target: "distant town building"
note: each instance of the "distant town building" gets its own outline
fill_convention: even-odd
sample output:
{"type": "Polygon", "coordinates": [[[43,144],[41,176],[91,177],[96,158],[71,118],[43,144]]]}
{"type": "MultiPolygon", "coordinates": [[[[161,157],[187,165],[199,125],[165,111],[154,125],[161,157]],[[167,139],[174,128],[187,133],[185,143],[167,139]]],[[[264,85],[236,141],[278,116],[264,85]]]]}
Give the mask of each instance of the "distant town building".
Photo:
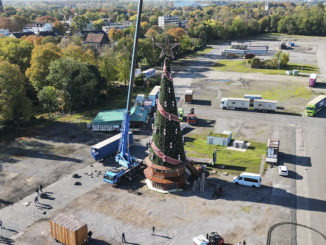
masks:
{"type": "Polygon", "coordinates": [[[92,46],[98,50],[98,51],[104,46],[108,44],[109,44],[109,40],[106,34],[100,33],[99,34],[95,33],[88,33],[87,38],[86,36],[85,44],[88,44],[92,46]]]}
{"type": "Polygon", "coordinates": [[[131,21],[124,21],[121,23],[110,23],[107,25],[102,27],[102,30],[107,33],[109,32],[109,30],[114,28],[115,29],[120,29],[122,30],[127,28],[133,25],[133,22],[131,21]]]}
{"type": "Polygon", "coordinates": [[[178,16],[173,16],[167,15],[169,16],[159,16],[158,21],[158,26],[164,29],[167,25],[173,25],[177,27],[180,27],[180,17],[178,16]]]}
{"type": "Polygon", "coordinates": [[[5,36],[9,36],[10,34],[10,33],[8,29],[0,29],[0,37],[1,35],[5,36]]]}
{"type": "Polygon", "coordinates": [[[53,27],[51,23],[44,23],[39,22],[35,23],[27,24],[22,30],[22,32],[33,32],[35,34],[39,34],[41,32],[51,32],[53,31],[53,27]]]}
{"type": "Polygon", "coordinates": [[[3,5],[1,0],[0,1],[0,13],[4,12],[3,11],[3,5]]]}

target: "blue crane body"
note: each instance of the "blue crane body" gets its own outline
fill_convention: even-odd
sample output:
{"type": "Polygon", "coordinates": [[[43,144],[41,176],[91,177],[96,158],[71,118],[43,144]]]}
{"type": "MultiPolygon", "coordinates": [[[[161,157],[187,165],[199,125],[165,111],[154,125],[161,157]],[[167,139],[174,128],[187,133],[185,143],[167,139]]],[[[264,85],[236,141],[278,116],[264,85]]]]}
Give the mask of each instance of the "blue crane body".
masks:
{"type": "Polygon", "coordinates": [[[115,160],[121,167],[117,168],[113,168],[105,172],[104,177],[104,181],[112,184],[116,184],[122,176],[123,176],[139,167],[142,162],[130,155],[129,144],[129,136],[128,138],[130,127],[130,115],[131,101],[133,90],[134,74],[136,62],[138,41],[138,34],[140,25],[142,6],[143,0],[139,0],[135,34],[134,38],[134,42],[131,67],[130,73],[127,103],[126,111],[125,109],[122,125],[121,140],[120,138],[118,154],[116,155],[115,160]]]}

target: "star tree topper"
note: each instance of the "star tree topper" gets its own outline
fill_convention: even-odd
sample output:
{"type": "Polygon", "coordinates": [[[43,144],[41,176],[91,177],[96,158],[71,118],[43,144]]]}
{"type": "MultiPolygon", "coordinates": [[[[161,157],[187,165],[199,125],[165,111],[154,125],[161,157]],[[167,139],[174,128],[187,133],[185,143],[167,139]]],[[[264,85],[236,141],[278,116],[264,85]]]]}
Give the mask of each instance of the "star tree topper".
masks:
{"type": "Polygon", "coordinates": [[[167,34],[164,45],[160,43],[156,43],[154,44],[162,50],[160,56],[160,58],[167,57],[171,57],[173,59],[175,58],[173,52],[173,51],[171,50],[181,44],[177,43],[170,43],[168,35],[167,34]]]}

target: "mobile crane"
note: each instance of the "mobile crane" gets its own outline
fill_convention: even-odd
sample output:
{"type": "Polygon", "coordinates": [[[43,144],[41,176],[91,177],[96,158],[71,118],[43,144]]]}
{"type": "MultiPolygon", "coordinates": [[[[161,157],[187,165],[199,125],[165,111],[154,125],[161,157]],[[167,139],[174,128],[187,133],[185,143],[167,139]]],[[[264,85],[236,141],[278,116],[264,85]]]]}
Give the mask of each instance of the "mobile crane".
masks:
{"type": "Polygon", "coordinates": [[[138,36],[140,25],[141,16],[143,0],[139,0],[136,27],[134,38],[133,50],[131,68],[130,72],[128,93],[127,104],[126,110],[125,110],[122,124],[121,137],[119,144],[118,153],[115,157],[115,161],[121,166],[119,167],[114,167],[105,172],[104,177],[104,181],[113,184],[117,184],[121,177],[128,175],[132,173],[137,170],[140,166],[142,161],[133,156],[130,155],[129,144],[130,117],[131,100],[133,92],[134,73],[135,69],[137,56],[138,36]]]}

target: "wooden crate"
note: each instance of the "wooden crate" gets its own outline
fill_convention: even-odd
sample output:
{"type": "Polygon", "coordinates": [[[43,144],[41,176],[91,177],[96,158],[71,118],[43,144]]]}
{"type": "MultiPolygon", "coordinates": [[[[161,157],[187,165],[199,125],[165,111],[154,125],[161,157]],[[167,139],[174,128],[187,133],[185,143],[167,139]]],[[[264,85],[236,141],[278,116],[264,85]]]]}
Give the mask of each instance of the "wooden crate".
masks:
{"type": "Polygon", "coordinates": [[[66,245],[83,245],[87,243],[88,239],[88,231],[87,224],[79,220],[73,216],[68,216],[61,213],[54,218],[54,219],[50,220],[51,232],[51,236],[56,240],[66,245]]]}

